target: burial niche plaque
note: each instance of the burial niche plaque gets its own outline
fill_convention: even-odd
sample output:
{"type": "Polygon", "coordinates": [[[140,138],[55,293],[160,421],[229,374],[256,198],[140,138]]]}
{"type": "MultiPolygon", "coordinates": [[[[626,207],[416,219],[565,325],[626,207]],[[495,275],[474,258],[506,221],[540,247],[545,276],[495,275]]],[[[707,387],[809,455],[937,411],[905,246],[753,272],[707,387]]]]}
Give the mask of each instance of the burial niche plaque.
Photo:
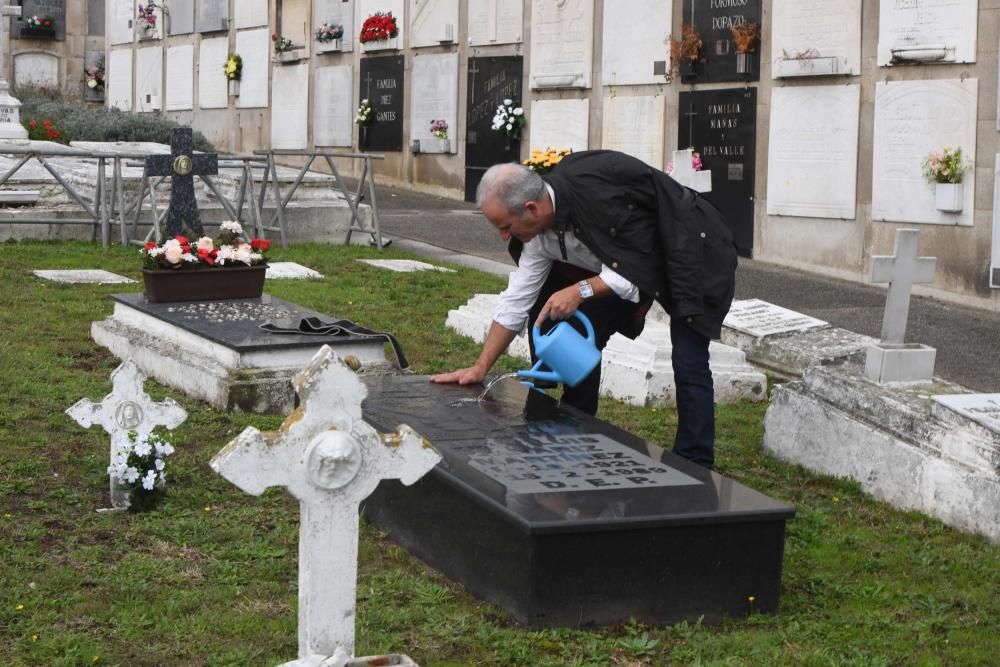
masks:
{"type": "Polygon", "coordinates": [[[473,399],[483,388],[433,384],[418,376],[365,377],[369,393],[362,408],[364,419],[381,432],[406,422],[432,442],[444,460],[413,487],[384,482],[365,504],[365,515],[401,545],[478,596],[500,604],[520,621],[533,625],[573,627],[621,622],[631,618],[658,624],[747,614],[746,595],[754,595],[760,611],[777,610],[785,523],[794,510],[741,485],[655,447],[638,438],[510,380],[497,384],[482,404],[473,399]],[[654,567],[636,567],[636,553],[654,567]]]}
{"type": "Polygon", "coordinates": [[[521,83],[523,67],[522,56],[505,56],[484,58],[468,58],[467,94],[468,104],[466,123],[465,201],[474,201],[476,189],[485,171],[494,164],[519,160],[519,142],[509,140],[503,132],[491,130],[492,120],[498,105],[506,98],[521,103],[521,83]]]}
{"type": "MultiPolygon", "coordinates": [[[[698,63],[691,76],[682,72],[684,82],[695,82],[758,81],[760,72],[760,27],[762,19],[761,0],[683,0],[683,25],[692,25],[703,41],[699,54],[698,63]],[[747,57],[741,58],[731,28],[753,24],[757,24],[757,36],[752,43],[747,57]]],[[[679,38],[682,30],[679,26],[674,29],[674,37],[679,38]]]]}
{"type": "Polygon", "coordinates": [[[367,99],[372,109],[372,121],[369,126],[359,128],[360,136],[359,145],[363,151],[401,151],[403,144],[403,126],[404,60],[403,56],[363,57],[360,67],[360,99],[367,99]]]}
{"type": "MultiPolygon", "coordinates": [[[[16,38],[31,39],[65,40],[65,0],[22,0],[20,18],[11,20],[11,36],[16,38]],[[36,16],[43,21],[40,25],[28,20],[36,16]],[[50,25],[45,25],[46,21],[50,25]]],[[[8,2],[2,4],[14,4],[8,2]]]]}

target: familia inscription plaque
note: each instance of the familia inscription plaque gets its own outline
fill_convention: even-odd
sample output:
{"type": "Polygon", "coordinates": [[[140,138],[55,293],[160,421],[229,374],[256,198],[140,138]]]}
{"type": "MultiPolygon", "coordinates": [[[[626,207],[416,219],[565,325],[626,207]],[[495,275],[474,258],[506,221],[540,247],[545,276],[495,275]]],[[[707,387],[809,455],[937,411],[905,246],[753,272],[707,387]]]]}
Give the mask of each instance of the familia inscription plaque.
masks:
{"type": "Polygon", "coordinates": [[[363,57],[360,67],[360,99],[367,99],[372,110],[373,118],[369,126],[360,128],[360,146],[363,150],[386,151],[402,151],[403,144],[404,56],[363,57]]]}

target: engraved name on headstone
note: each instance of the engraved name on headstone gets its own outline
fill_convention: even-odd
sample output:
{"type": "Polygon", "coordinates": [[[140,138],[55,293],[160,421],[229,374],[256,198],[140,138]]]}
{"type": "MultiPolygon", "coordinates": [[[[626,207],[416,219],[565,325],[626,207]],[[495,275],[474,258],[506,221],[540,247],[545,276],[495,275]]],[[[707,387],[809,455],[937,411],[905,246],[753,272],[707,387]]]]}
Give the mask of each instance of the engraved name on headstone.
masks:
{"type": "Polygon", "coordinates": [[[878,64],[884,66],[899,62],[944,63],[970,63],[976,60],[977,36],[978,0],[881,0],[879,10],[879,25],[878,64]]]}
{"type": "Polygon", "coordinates": [[[758,337],[803,331],[829,326],[828,322],[758,299],[734,300],[723,326],[758,337]]]}
{"type": "MultiPolygon", "coordinates": [[[[762,20],[761,0],[683,0],[683,22],[692,25],[703,41],[703,45],[699,53],[699,62],[693,77],[684,76],[684,81],[714,82],[759,80],[760,66],[760,27],[762,20]],[[730,28],[752,22],[758,25],[757,38],[749,59],[749,73],[738,71],[736,47],[730,28]]],[[[680,27],[674,30],[674,38],[680,38],[680,27]]]]}
{"type": "Polygon", "coordinates": [[[11,37],[52,39],[61,40],[65,39],[66,0],[21,0],[21,12],[20,19],[11,21],[11,37]],[[27,19],[34,16],[44,19],[53,19],[51,28],[32,29],[28,27],[27,19]]]}
{"type": "Polygon", "coordinates": [[[372,124],[366,128],[362,128],[362,149],[374,151],[402,151],[403,138],[404,58],[400,56],[362,58],[360,69],[360,90],[359,99],[368,99],[374,116],[372,124]]]}

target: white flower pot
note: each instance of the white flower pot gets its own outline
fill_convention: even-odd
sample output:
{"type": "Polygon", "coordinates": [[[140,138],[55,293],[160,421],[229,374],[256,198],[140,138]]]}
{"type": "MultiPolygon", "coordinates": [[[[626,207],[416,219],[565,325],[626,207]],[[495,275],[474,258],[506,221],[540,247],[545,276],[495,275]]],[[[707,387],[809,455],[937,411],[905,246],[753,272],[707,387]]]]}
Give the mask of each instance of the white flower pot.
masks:
{"type": "Polygon", "coordinates": [[[435,137],[431,137],[433,138],[421,140],[422,152],[429,153],[450,153],[450,139],[442,139],[435,137]]]}
{"type": "Polygon", "coordinates": [[[935,183],[936,209],[946,212],[962,212],[964,203],[964,190],[963,183],[935,183]]]}
{"type": "Polygon", "coordinates": [[[298,62],[302,58],[300,50],[294,49],[293,50],[280,52],[275,54],[275,61],[279,63],[291,63],[298,62]]]}
{"type": "Polygon", "coordinates": [[[363,48],[364,52],[382,50],[399,50],[399,36],[390,38],[387,40],[374,41],[363,44],[363,48]]]}
{"type": "Polygon", "coordinates": [[[230,79],[228,82],[228,91],[230,96],[234,96],[238,97],[240,94],[240,80],[234,79],[230,79]]]}

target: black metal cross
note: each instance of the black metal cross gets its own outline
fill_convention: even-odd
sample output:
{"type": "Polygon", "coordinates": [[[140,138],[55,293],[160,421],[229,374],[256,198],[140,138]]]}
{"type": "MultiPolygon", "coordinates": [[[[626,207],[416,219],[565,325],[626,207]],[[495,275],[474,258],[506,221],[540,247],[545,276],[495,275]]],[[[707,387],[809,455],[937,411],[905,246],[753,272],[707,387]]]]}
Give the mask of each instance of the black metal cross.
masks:
{"type": "Polygon", "coordinates": [[[193,176],[214,175],[218,173],[218,163],[217,154],[193,154],[192,128],[188,127],[172,128],[170,137],[171,155],[154,155],[145,157],[147,176],[171,176],[171,194],[166,221],[166,234],[167,238],[182,234],[189,234],[198,238],[204,234],[194,192],[193,176]]]}

